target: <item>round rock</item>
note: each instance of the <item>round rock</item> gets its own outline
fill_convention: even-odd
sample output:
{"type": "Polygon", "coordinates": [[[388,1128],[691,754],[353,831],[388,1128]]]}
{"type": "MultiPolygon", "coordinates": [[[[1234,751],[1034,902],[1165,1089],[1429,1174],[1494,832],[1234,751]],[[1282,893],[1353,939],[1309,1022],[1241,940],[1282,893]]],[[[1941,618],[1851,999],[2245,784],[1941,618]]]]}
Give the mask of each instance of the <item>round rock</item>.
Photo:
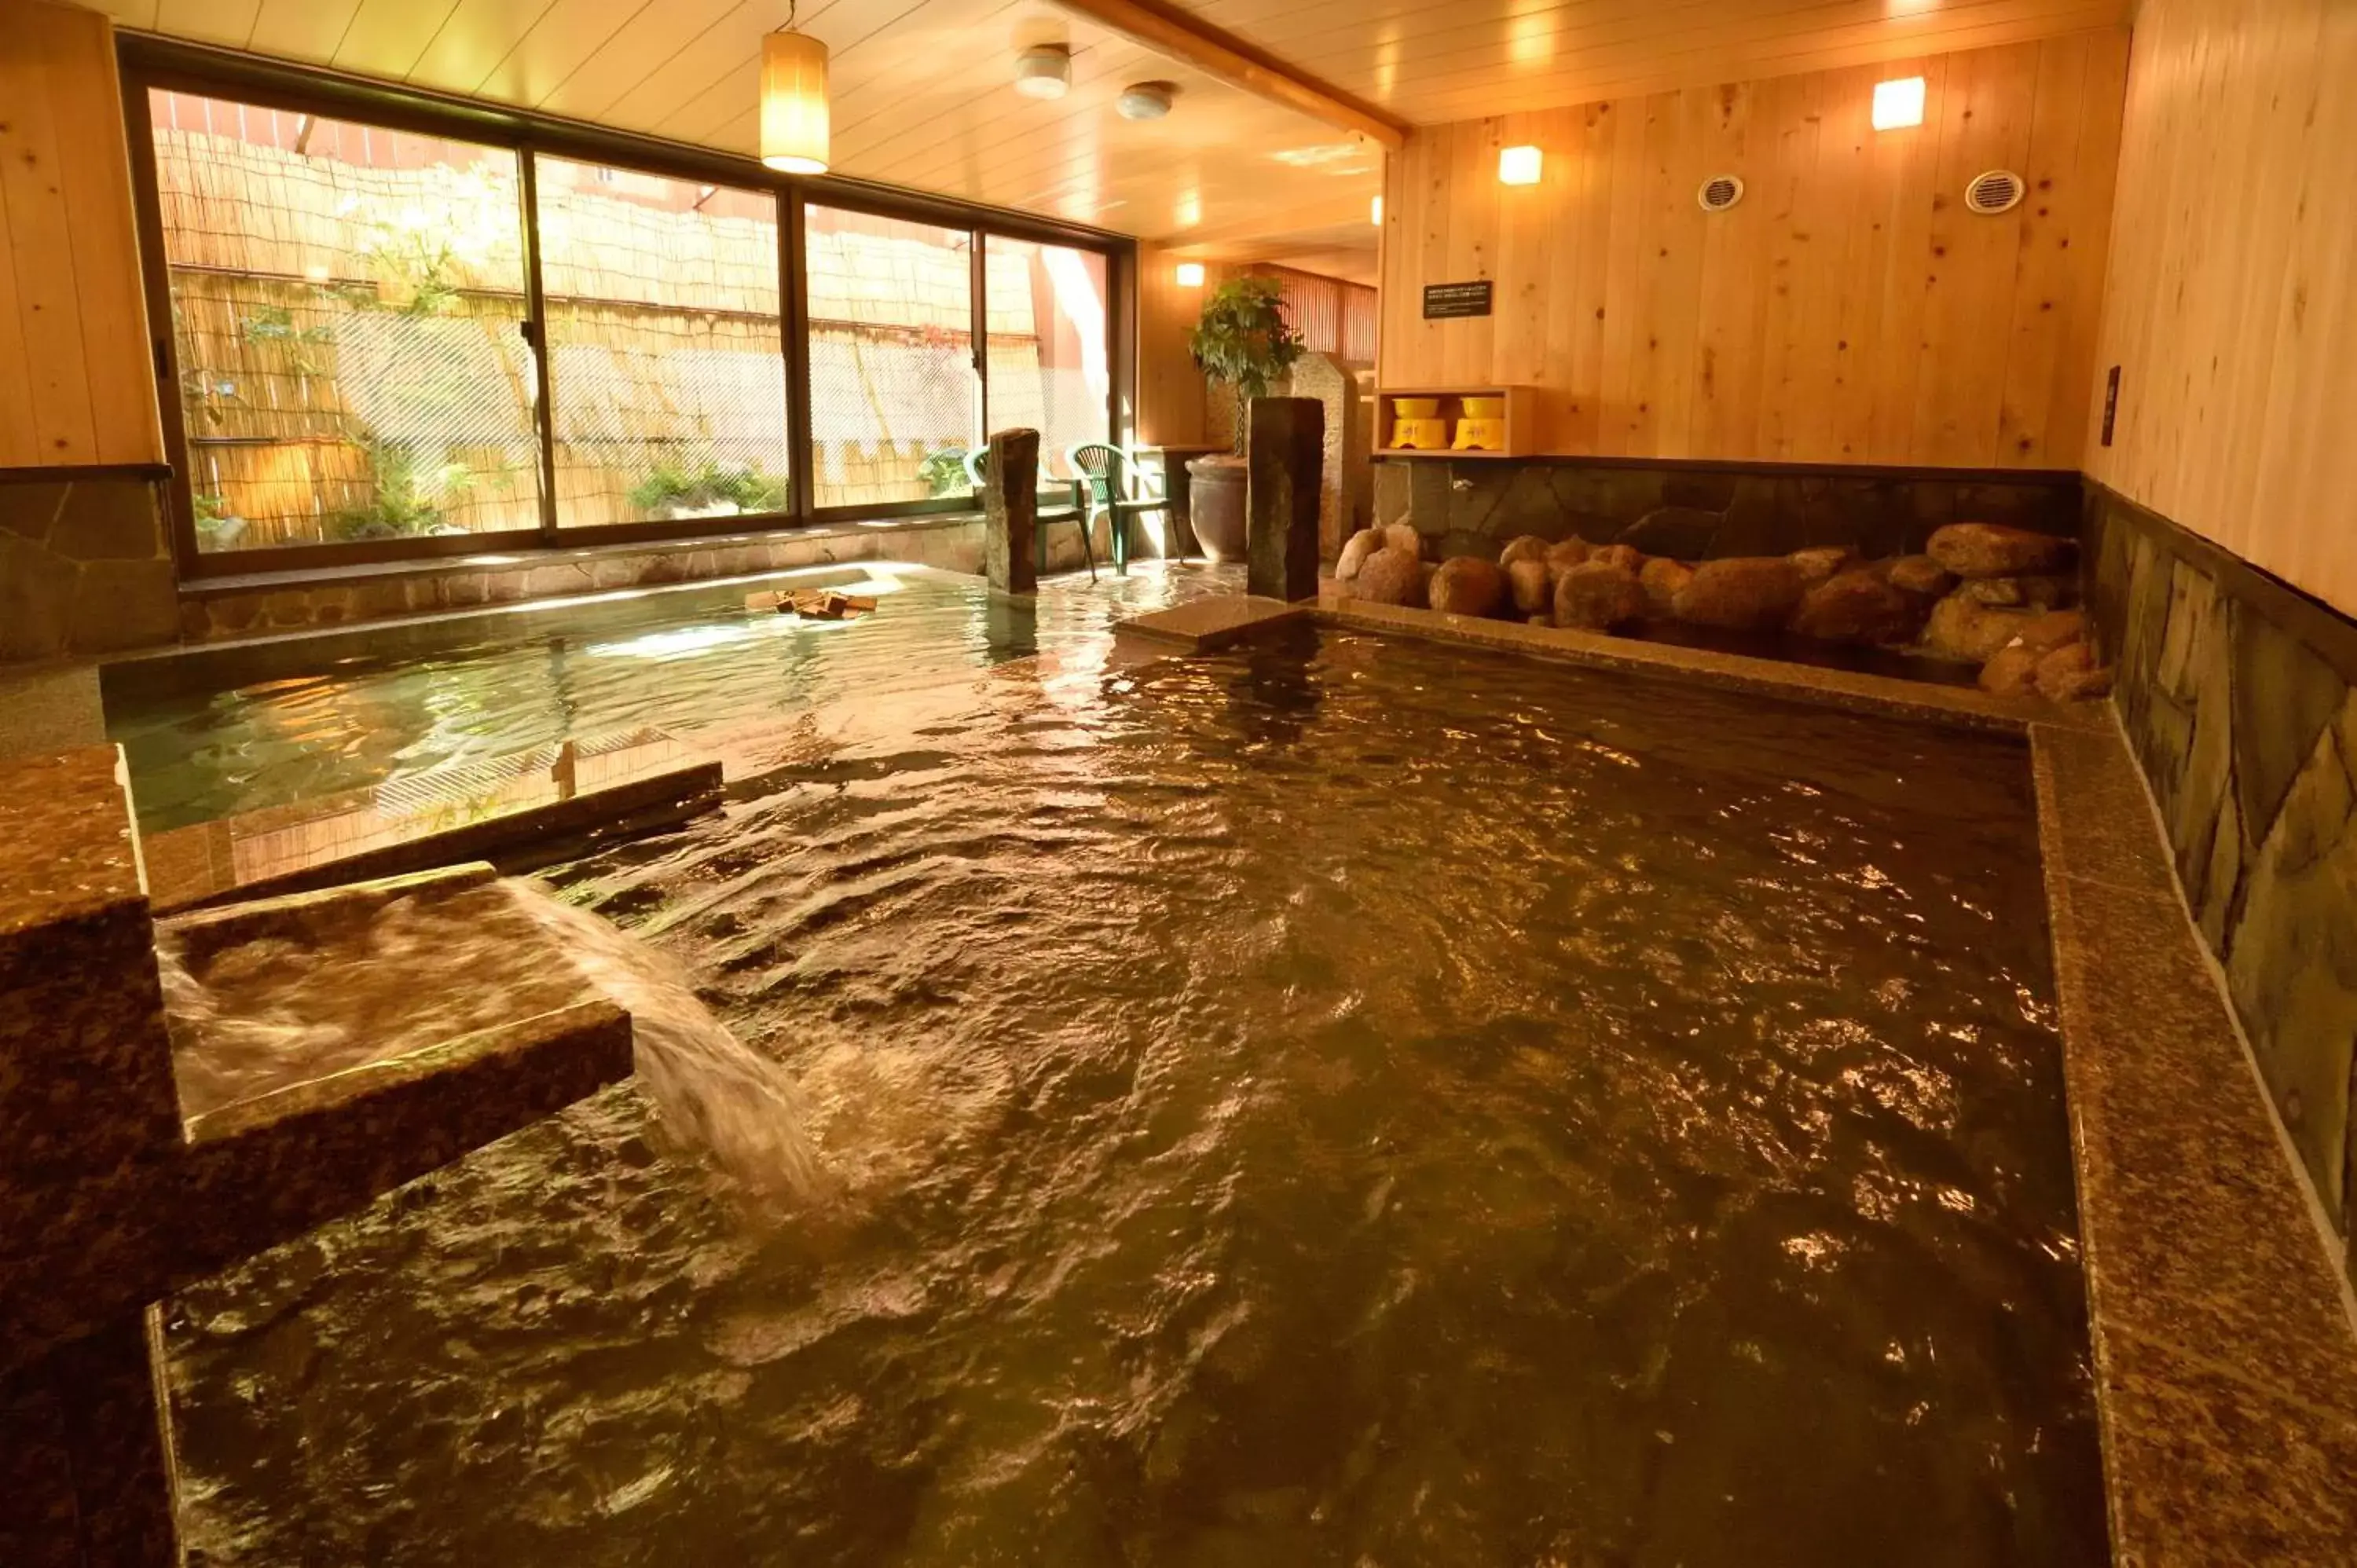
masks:
{"type": "Polygon", "coordinates": [[[1665,557],[1654,557],[1644,562],[1637,575],[1647,598],[1649,613],[1657,618],[1665,619],[1674,618],[1675,595],[1693,578],[1695,569],[1683,563],[1665,557]]]}
{"type": "Polygon", "coordinates": [[[1506,569],[1510,591],[1515,609],[1525,617],[1543,617],[1550,611],[1553,604],[1555,575],[1543,560],[1523,559],[1512,562],[1506,569]]]}
{"type": "Polygon", "coordinates": [[[1493,616],[1507,600],[1506,575],[1494,564],[1476,557],[1459,556],[1440,564],[1430,582],[1428,593],[1429,607],[1447,613],[1484,618],[1493,616]]]}
{"type": "Polygon", "coordinates": [[[1644,590],[1634,575],[1609,564],[1590,562],[1573,566],[1560,575],[1555,588],[1555,611],[1557,626],[1603,630],[1641,620],[1648,607],[1644,590]]]}
{"type": "Polygon", "coordinates": [[[1387,547],[1368,556],[1353,582],[1354,597],[1378,604],[1420,607],[1425,601],[1423,565],[1415,555],[1396,548],[1387,547]]]}
{"type": "Polygon", "coordinates": [[[1928,541],[1927,551],[1943,568],[1967,578],[2010,577],[2059,573],[2075,562],[2076,543],[2068,538],[1983,522],[1960,522],[1938,529],[1928,541]]]}
{"type": "Polygon", "coordinates": [[[1867,570],[1852,570],[1835,576],[1810,590],[1792,617],[1790,628],[1797,634],[1819,640],[1881,646],[1910,642],[1921,626],[1922,615],[1908,596],[1867,570]]]}
{"type": "Polygon", "coordinates": [[[1354,532],[1341,548],[1335,569],[1336,580],[1342,582],[1351,581],[1358,575],[1367,559],[1386,545],[1383,532],[1370,527],[1354,532]]]}
{"type": "Polygon", "coordinates": [[[1544,563],[1551,546],[1548,542],[1535,535],[1523,535],[1512,540],[1500,553],[1499,563],[1501,567],[1510,568],[1519,562],[1527,561],[1544,563]]]}
{"type": "Polygon", "coordinates": [[[1762,630],[1782,628],[1800,604],[1804,589],[1800,572],[1787,558],[1780,557],[1732,557],[1705,562],[1696,567],[1691,579],[1674,594],[1674,608],[1677,618],[1691,624],[1732,629],[1762,630]]]}
{"type": "Polygon", "coordinates": [[[1935,598],[1946,596],[1955,587],[1957,579],[1954,575],[1928,553],[1892,558],[1880,568],[1885,580],[1902,592],[1935,598]]]}
{"type": "Polygon", "coordinates": [[[1405,521],[1397,521],[1387,525],[1383,530],[1388,548],[1397,549],[1420,559],[1423,553],[1423,537],[1414,525],[1405,521]]]}
{"type": "Polygon", "coordinates": [[[1792,552],[1786,557],[1800,573],[1803,582],[1812,587],[1829,581],[1854,566],[1857,561],[1857,553],[1846,545],[1810,548],[1792,552]]]}
{"type": "Polygon", "coordinates": [[[1940,600],[1932,608],[1924,631],[1923,645],[1932,653],[1962,661],[1984,663],[2012,640],[2034,617],[2030,612],[1986,607],[1959,594],[1940,600]]]}

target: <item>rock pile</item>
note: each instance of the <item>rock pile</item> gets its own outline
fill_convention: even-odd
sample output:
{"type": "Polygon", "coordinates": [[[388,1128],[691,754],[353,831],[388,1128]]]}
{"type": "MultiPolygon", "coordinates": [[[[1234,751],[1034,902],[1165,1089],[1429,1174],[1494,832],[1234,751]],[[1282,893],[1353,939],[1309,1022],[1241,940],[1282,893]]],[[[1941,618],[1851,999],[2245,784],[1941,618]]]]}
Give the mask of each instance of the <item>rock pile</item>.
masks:
{"type": "Polygon", "coordinates": [[[2101,665],[2078,602],[2073,540],[1977,521],[1951,524],[1933,532],[1923,554],[1867,561],[1846,547],[1814,547],[1782,556],[1729,557],[1692,563],[1641,553],[1632,546],[1523,536],[1507,543],[1496,562],[1464,555],[1436,564],[1424,560],[1424,538],[1405,522],[1359,532],[1344,544],[1335,575],[1343,594],[1370,601],[1477,617],[1511,617],[1539,624],[1641,635],[1649,624],[1674,622],[1711,628],[1892,650],[1979,667],[1979,684],[1987,691],[2067,702],[2100,697],[2110,689],[2111,671],[2101,665]]]}

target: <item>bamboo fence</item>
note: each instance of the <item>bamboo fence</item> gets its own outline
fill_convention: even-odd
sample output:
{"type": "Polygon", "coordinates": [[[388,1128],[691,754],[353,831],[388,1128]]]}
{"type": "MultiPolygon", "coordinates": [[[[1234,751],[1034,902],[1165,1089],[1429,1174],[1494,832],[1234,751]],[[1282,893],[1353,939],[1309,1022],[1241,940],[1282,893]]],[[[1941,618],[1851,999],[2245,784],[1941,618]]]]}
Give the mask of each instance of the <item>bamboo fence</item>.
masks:
{"type": "MultiPolygon", "coordinates": [[[[375,164],[158,119],[157,174],[201,538],[212,548],[241,548],[397,532],[531,529],[540,521],[535,365],[526,335],[519,183],[512,154],[422,138],[375,164]]],[[[722,191],[708,210],[642,199],[648,177],[548,159],[540,165],[541,236],[559,521],[568,527],[643,520],[630,492],[658,472],[748,471],[779,481],[788,462],[775,204],[757,192],[722,191]]],[[[970,336],[970,261],[963,234],[870,218],[814,213],[806,267],[812,315],[813,422],[821,504],[865,504],[924,497],[923,458],[973,441],[978,422],[970,336]]],[[[1102,437],[1103,387],[1062,349],[1043,355],[1042,333],[1060,330],[1032,248],[994,244],[985,271],[993,422],[1102,437]]],[[[351,153],[354,126],[327,145],[351,153]]]]}

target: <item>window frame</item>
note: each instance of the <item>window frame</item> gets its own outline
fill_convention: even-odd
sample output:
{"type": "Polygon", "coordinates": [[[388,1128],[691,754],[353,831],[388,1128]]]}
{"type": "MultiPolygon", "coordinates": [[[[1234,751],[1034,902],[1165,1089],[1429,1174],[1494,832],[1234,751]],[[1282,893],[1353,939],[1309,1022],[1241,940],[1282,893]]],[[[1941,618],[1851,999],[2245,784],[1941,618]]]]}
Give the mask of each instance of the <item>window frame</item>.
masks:
{"type": "Polygon", "coordinates": [[[875,505],[816,506],[810,394],[807,209],[812,204],[966,231],[974,252],[970,317],[984,432],[990,428],[985,247],[992,235],[1101,253],[1107,263],[1108,431],[1125,446],[1134,400],[1136,242],[1110,231],[842,177],[780,176],[752,158],[553,116],[372,81],[197,45],[125,33],[117,38],[142,273],[170,479],[170,533],[180,579],[311,571],[516,551],[570,550],[925,516],[974,514],[976,501],[960,497],[875,505]],[[182,405],[149,92],[178,91],[500,148],[517,156],[526,296],[523,329],[534,353],[541,503],[537,528],[458,535],[276,545],[207,553],[198,548],[186,411],[182,405]],[[537,211],[537,158],[544,155],[677,179],[729,185],[772,195],[779,204],[780,352],[785,361],[790,510],[716,518],[565,527],[556,514],[553,404],[537,211]]]}

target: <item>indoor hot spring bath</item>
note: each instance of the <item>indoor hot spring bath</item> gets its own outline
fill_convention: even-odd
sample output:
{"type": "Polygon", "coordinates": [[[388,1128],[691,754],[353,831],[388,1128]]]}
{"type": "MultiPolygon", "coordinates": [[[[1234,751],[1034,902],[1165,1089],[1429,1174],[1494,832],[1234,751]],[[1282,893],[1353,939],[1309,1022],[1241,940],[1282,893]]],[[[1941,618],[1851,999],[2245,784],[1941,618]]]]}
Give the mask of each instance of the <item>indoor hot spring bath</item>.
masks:
{"type": "Polygon", "coordinates": [[[2020,744],[1475,651],[1299,627],[1249,648],[1055,678],[1026,661],[977,671],[927,701],[921,724],[737,789],[725,815],[552,870],[553,896],[627,929],[791,1089],[760,1101],[813,1157],[780,1181],[751,1180],[628,1083],[178,1297],[167,1307],[186,1537],[204,1563],[767,1564],[2081,1564],[2107,1560],[2088,1343],[2030,777],[2020,744]]]}

